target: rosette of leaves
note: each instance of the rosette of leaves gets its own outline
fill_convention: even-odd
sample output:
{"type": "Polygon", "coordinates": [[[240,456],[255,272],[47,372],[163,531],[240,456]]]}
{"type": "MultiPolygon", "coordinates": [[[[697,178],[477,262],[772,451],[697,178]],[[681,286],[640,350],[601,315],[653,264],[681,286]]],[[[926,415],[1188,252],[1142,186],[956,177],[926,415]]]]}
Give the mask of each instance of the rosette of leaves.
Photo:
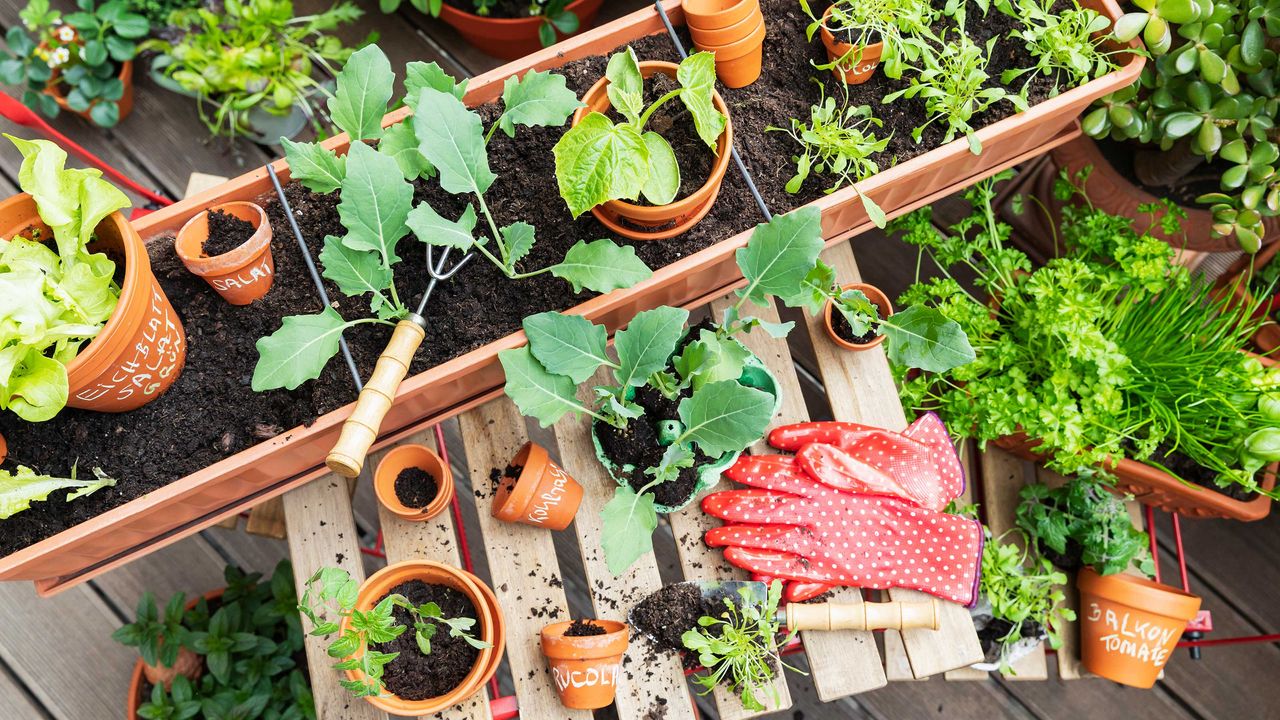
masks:
{"type": "Polygon", "coordinates": [[[1235,236],[1244,250],[1255,253],[1264,234],[1262,219],[1280,214],[1280,149],[1274,131],[1280,106],[1275,80],[1278,63],[1274,43],[1280,35],[1280,5],[1264,0],[1140,0],[1133,3],[1137,8],[1118,19],[1113,34],[1124,43],[1141,36],[1153,58],[1133,87],[1101,98],[1081,122],[1085,132],[1094,137],[1127,140],[1158,146],[1158,150],[1135,149],[1138,180],[1151,187],[1173,186],[1201,173],[1198,169],[1207,161],[1226,166],[1211,172],[1220,176],[1220,190],[1197,198],[1214,214],[1214,237],[1235,236]]]}
{"type": "Polygon", "coordinates": [[[1026,49],[1037,61],[1031,68],[1005,70],[1001,76],[1001,83],[1009,84],[1022,75],[1030,75],[1028,83],[1036,74],[1051,77],[1054,83],[1053,94],[1109,73],[1118,67],[1111,57],[1124,51],[1106,51],[1101,47],[1109,38],[1102,32],[1111,27],[1110,19],[1094,10],[1076,5],[1060,10],[1055,9],[1056,0],[996,0],[995,5],[1000,12],[1018,19],[1022,27],[1011,32],[1010,37],[1021,39],[1026,49]]]}
{"type": "Polygon", "coordinates": [[[377,46],[369,46],[354,54],[338,77],[336,93],[329,103],[330,115],[351,140],[349,152],[341,157],[322,145],[282,140],[293,178],[315,193],[339,192],[338,214],[348,234],[327,237],[319,257],[324,276],[350,297],[369,295],[371,316],[347,320],[331,307],[315,315],[285,317],[281,329],[258,342],[259,358],[252,381],[253,389],[293,388],[320,375],[326,363],[338,352],[340,335],[351,326],[372,323],[391,326],[411,312],[394,284],[394,267],[400,260],[397,245],[409,235],[426,244],[480,253],[512,280],[549,273],[570,283],[576,291],[609,292],[647,278],[652,273],[630,247],[622,247],[607,239],[576,243],[558,264],[526,271],[519,265],[535,244],[535,227],[520,220],[499,228],[484,195],[497,178],[488,165],[487,143],[497,129],[514,138],[517,126],[560,126],[580,104],[561,76],[535,71],[507,79],[503,91],[504,111],[485,133],[479,115],[461,103],[467,85],[444,73],[435,63],[410,62],[405,70],[406,104],[415,110],[413,117],[384,130],[381,123],[393,93],[394,76],[387,58],[377,46]],[[425,202],[413,206],[414,181],[433,178],[445,191],[467,197],[470,202],[458,219],[446,219],[425,202]],[[376,150],[364,141],[377,140],[376,150]]]}
{"type": "Polygon", "coordinates": [[[1148,575],[1152,574],[1153,566],[1147,550],[1149,542],[1147,534],[1134,526],[1123,500],[1105,488],[1096,480],[1081,475],[1054,489],[1040,483],[1028,484],[1019,493],[1021,500],[1016,512],[1016,523],[1036,546],[1041,555],[1063,570],[1073,571],[1083,566],[1091,567],[1100,575],[1114,574],[1134,565],[1148,575]]]}
{"type": "MultiPolygon", "coordinates": [[[[581,19],[573,12],[567,9],[574,0],[528,0],[527,16],[542,19],[539,29],[539,38],[542,45],[547,48],[557,42],[557,32],[567,35],[579,31],[581,19]]],[[[419,11],[438,17],[442,8],[443,0],[409,0],[410,4],[419,11]]],[[[473,0],[474,14],[487,17],[498,0],[473,0]]],[[[379,0],[379,6],[383,13],[395,12],[405,0],[379,0]]]]}
{"type": "Polygon", "coordinates": [[[729,119],[713,106],[716,78],[713,52],[700,52],[689,56],[680,63],[675,77],[679,86],[646,106],[644,100],[644,82],[634,50],[630,46],[610,57],[606,71],[608,98],[613,109],[625,119],[615,124],[606,114],[593,111],[563,135],[554,148],[557,179],[561,195],[574,218],[610,200],[635,200],[641,197],[655,205],[667,205],[675,199],[681,185],[678,160],[669,142],[658,132],[645,129],[649,120],[660,107],[678,98],[692,117],[699,137],[714,154],[729,119]]]}
{"type": "MultiPolygon", "coordinates": [[[[882,42],[880,61],[884,74],[891,79],[901,78],[906,61],[918,61],[920,48],[918,44],[903,42],[906,38],[927,30],[940,19],[931,3],[924,0],[837,0],[832,3],[826,26],[837,40],[848,42],[852,46],[847,55],[824,64],[814,64],[817,69],[849,68],[860,63],[863,47],[882,42]]],[[[801,10],[812,20],[806,29],[806,38],[810,43],[823,25],[822,13],[815,13],[808,0],[799,0],[801,10]]],[[[952,15],[956,10],[950,7],[945,14],[952,15]]]]}
{"type": "Polygon", "coordinates": [[[704,330],[675,357],[689,312],[664,306],[639,313],[615,337],[613,358],[607,352],[607,329],[580,317],[546,313],[525,319],[528,346],[498,353],[506,375],[505,391],[522,413],[548,427],[570,413],[588,415],[595,421],[623,428],[642,417],[643,409],[628,399],[629,389],[649,385],[674,399],[691,390],[677,405],[683,432],[668,445],[660,465],[643,470],[649,482],[637,491],[627,484],[620,485],[603,511],[603,547],[609,570],[619,576],[642,554],[650,552],[658,518],[652,489],[677,477],[681,469],[693,466],[696,449],[712,459],[739,452],[763,435],[773,414],[774,396],[738,382],[747,358],[732,337],[760,327],[775,337],[785,337],[792,323],[771,323],[740,315],[746,303],[765,306],[774,294],[794,291],[813,266],[823,245],[819,210],[806,207],[757,226],[746,246],[737,251],[737,262],[748,283],[713,330],[704,330]],[[588,381],[601,367],[611,370],[615,384],[576,392],[577,385],[588,381]]]}
{"type": "Polygon", "coordinates": [[[87,114],[93,123],[102,127],[113,127],[119,120],[119,103],[126,89],[119,77],[122,65],[134,59],[138,52],[136,41],[148,35],[151,28],[146,17],[131,11],[130,2],[113,0],[98,5],[94,0],[77,0],[77,11],[65,15],[50,8],[49,0],[31,0],[19,15],[24,24],[11,26],[4,37],[9,53],[0,62],[0,84],[25,85],[22,100],[27,106],[49,117],[56,117],[61,109],[53,97],[44,91],[55,84],[71,110],[87,114]]]}

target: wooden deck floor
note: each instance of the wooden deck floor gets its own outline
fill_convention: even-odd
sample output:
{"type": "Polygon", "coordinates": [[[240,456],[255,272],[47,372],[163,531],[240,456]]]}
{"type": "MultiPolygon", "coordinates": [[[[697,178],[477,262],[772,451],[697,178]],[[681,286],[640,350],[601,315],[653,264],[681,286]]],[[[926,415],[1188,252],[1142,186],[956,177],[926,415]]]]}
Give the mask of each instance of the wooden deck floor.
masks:
{"type": "MultiPolygon", "coordinates": [[[[0,717],[4,719],[96,720],[121,716],[134,653],[111,642],[109,633],[132,616],[138,597],[148,589],[163,597],[177,591],[201,592],[221,585],[222,567],[228,563],[267,572],[288,553],[285,542],[213,528],[53,598],[39,599],[27,584],[0,584],[0,717]]],[[[794,705],[783,717],[893,720],[932,717],[983,720],[994,718],[1123,718],[1127,720],[1181,720],[1191,718],[1280,718],[1280,687],[1268,677],[1280,668],[1280,646],[1274,644],[1208,648],[1197,663],[1180,650],[1158,686],[1149,692],[1128,689],[1097,679],[1061,683],[1052,674],[1049,682],[1018,682],[1014,680],[905,682],[830,704],[819,704],[807,679],[793,675],[790,682],[794,705]]],[[[53,124],[119,169],[175,198],[181,195],[192,171],[232,177],[271,158],[270,150],[243,144],[237,156],[199,140],[207,136],[188,100],[168,93],[140,78],[134,116],[113,131],[100,131],[69,117],[53,124]]],[[[1274,590],[1280,589],[1280,561],[1271,549],[1280,545],[1280,516],[1249,525],[1216,521],[1184,522],[1192,589],[1202,595],[1214,618],[1216,638],[1280,630],[1274,590]]],[[[498,63],[465,45],[449,28],[409,10],[387,19],[379,14],[375,0],[360,0],[370,14],[343,34],[352,42],[376,27],[394,65],[413,59],[434,60],[458,75],[481,73],[498,63]]],[[[864,276],[894,293],[910,280],[915,258],[901,245],[872,233],[853,242],[864,276]]],[[[564,566],[575,568],[565,579],[571,609],[577,617],[589,612],[573,537],[558,533],[558,553],[564,566]]],[[[354,502],[358,526],[368,541],[376,531],[378,512],[370,488],[361,487],[354,502]]],[[[1176,577],[1168,518],[1161,518],[1162,564],[1167,577],[1176,577]]],[[[0,167],[0,194],[15,193],[17,163],[9,152],[0,167]]],[[[25,0],[0,0],[0,32],[14,24],[25,0]]],[[[664,577],[674,576],[675,555],[669,535],[658,543],[664,577]]],[[[646,4],[645,0],[609,0],[604,15],[612,18],[646,4]]],[[[800,337],[792,345],[799,363],[813,371],[811,352],[800,337]]],[[[323,0],[297,0],[298,13],[324,6],[323,0]]],[[[466,526],[476,528],[475,509],[465,505],[466,526]]],[[[30,134],[1,120],[0,131],[30,134]]],[[[823,390],[811,381],[808,395],[820,399],[823,390]]],[[[711,705],[702,704],[703,717],[715,717],[711,705]]],[[[457,425],[449,422],[448,433],[456,442],[457,425]]],[[[811,411],[826,407],[824,402],[811,402],[811,411]]],[[[479,574],[487,574],[481,556],[479,574]]]]}

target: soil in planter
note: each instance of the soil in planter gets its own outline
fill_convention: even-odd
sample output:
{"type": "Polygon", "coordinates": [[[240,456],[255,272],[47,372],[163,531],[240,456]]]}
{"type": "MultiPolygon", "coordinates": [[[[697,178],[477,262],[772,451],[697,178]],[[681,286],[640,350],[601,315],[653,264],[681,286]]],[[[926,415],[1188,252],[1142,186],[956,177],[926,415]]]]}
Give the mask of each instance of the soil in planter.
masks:
{"type": "MultiPolygon", "coordinates": [[[[662,420],[678,420],[679,399],[671,400],[655,389],[645,386],[636,389],[634,401],[645,410],[642,416],[628,423],[624,430],[596,421],[595,428],[605,455],[615,463],[617,473],[623,476],[632,489],[638,492],[653,479],[643,471],[660,464],[666,448],[659,441],[657,425],[662,420]],[[636,468],[629,474],[623,474],[622,469],[626,464],[636,468]]],[[[681,469],[677,478],[660,484],[646,491],[653,493],[658,504],[672,506],[682,504],[696,488],[699,469],[713,460],[695,447],[693,466],[681,469]]],[[[681,398],[689,396],[690,390],[682,391],[681,398]]]]}
{"type": "MultiPolygon", "coordinates": [[[[680,187],[675,200],[683,199],[700,189],[710,177],[717,159],[714,149],[707,146],[698,134],[691,114],[678,98],[663,104],[648,120],[645,129],[655,131],[670,143],[676,155],[680,173],[680,187]]],[[[679,88],[679,81],[659,72],[644,81],[644,103],[646,108],[671,91],[679,88]]],[[[607,115],[616,123],[625,122],[625,118],[611,108],[607,115]]],[[[641,196],[634,204],[645,206],[654,205],[641,196]]]]}
{"type": "MultiPolygon", "coordinates": [[[[978,636],[985,658],[999,658],[999,653],[995,650],[1013,628],[1013,623],[1000,618],[994,618],[981,630],[977,631],[978,636]]],[[[1023,623],[1020,629],[1020,638],[1031,638],[1039,636],[1041,629],[1039,623],[1028,621],[1023,623]]]]}
{"type": "Polygon", "coordinates": [[[211,211],[208,218],[209,236],[202,246],[202,252],[205,257],[213,257],[230,252],[241,246],[251,238],[256,230],[252,223],[220,210],[211,211]]]}
{"type": "Polygon", "coordinates": [[[606,628],[590,620],[580,619],[572,622],[563,634],[565,637],[578,637],[597,636],[607,634],[606,628]]]}
{"type": "Polygon", "coordinates": [[[425,470],[415,467],[404,468],[397,476],[394,485],[395,496],[405,507],[412,508],[425,509],[435,498],[438,492],[438,486],[437,479],[425,470]]]}
{"type": "MultiPolygon", "coordinates": [[[[393,610],[394,621],[408,629],[396,639],[388,643],[370,645],[377,651],[389,653],[400,652],[399,656],[386,666],[383,680],[389,692],[404,700],[415,701],[438,697],[449,692],[459,685],[473,669],[480,652],[461,638],[451,637],[446,628],[440,628],[430,642],[431,654],[425,657],[416,645],[412,615],[406,610],[398,607],[393,610]]],[[[419,580],[412,580],[392,588],[391,594],[401,594],[416,606],[429,602],[436,602],[445,618],[469,618],[479,621],[476,609],[464,594],[450,587],[429,584],[419,580]]],[[[472,628],[477,637],[480,629],[478,624],[472,628]]]]}
{"type": "MultiPolygon", "coordinates": [[[[0,556],[12,553],[356,400],[348,372],[336,357],[320,378],[291,391],[251,392],[250,379],[257,360],[256,340],[277,330],[284,315],[318,313],[320,306],[280,204],[273,195],[260,198],[272,225],[276,277],[272,292],[250,306],[230,306],[202,280],[189,273],[173,253],[171,239],[159,238],[149,246],[153,271],[185,324],[189,351],[183,374],[163,397],[123,416],[66,410],[46,423],[25,423],[9,413],[0,413],[0,430],[10,446],[9,470],[19,463],[55,475],[101,467],[119,483],[67,504],[64,490],[0,523],[0,556]]],[[[784,212],[821,197],[829,179],[814,177],[794,196],[783,188],[794,172],[795,143],[783,133],[765,133],[767,126],[787,127],[792,117],[806,119],[819,94],[812,77],[825,84],[829,96],[841,97],[843,84],[810,64],[827,62],[821,40],[803,41],[808,20],[794,0],[760,0],[770,28],[764,50],[767,71],[751,87],[719,90],[730,108],[739,152],[773,212],[784,212]]],[[[410,369],[416,374],[519,330],[521,318],[543,311],[568,309],[592,297],[549,275],[510,281],[488,262],[476,261],[436,289],[427,313],[432,342],[424,343],[410,369]]],[[[489,146],[492,169],[499,177],[487,194],[500,227],[521,219],[537,227],[538,243],[517,269],[526,271],[554,264],[578,241],[611,236],[589,213],[574,221],[558,194],[551,149],[567,128],[519,128],[515,139],[497,132],[489,146]]],[[[737,171],[728,172],[713,212],[684,236],[661,242],[623,242],[655,270],[755,226],[763,219],[737,171]]],[[[909,131],[926,120],[922,102],[911,99],[883,106],[880,98],[904,85],[877,74],[865,84],[849,88],[851,103],[870,105],[893,138],[876,160],[883,169],[939,146],[943,132],[935,122],[916,145],[909,131]]],[[[291,183],[286,191],[313,256],[319,253],[326,235],[345,235],[336,211],[337,195],[320,196],[291,183]]],[[[997,80],[1001,68],[1034,64],[1020,42],[1005,38],[1013,20],[973,12],[969,29],[978,44],[998,35],[990,71],[997,80]]],[[[398,291],[406,303],[414,303],[424,287],[425,255],[412,239],[404,240],[395,274],[398,291]]],[[[362,376],[369,376],[391,333],[382,326],[364,325],[345,333],[362,376]]],[[[573,61],[556,70],[580,96],[604,74],[608,55],[573,61]]],[[[416,202],[428,201],[445,217],[458,217],[466,201],[444,192],[433,179],[417,183],[416,202]]],[[[668,37],[659,33],[633,42],[639,58],[679,62],[668,37]]],[[[327,282],[339,313],[350,319],[369,315],[368,297],[346,298],[327,282]]],[[[979,128],[1014,114],[1003,102],[972,120],[979,128]]],[[[1032,84],[1032,102],[1046,98],[1048,82],[1038,75],[1032,84]]],[[[488,126],[501,113],[497,104],[478,109],[488,126]]]]}
{"type": "Polygon", "coordinates": [[[1165,468],[1174,475],[1184,480],[1206,488],[1238,501],[1248,502],[1258,497],[1256,493],[1234,483],[1224,487],[1220,486],[1216,483],[1217,473],[1198,464],[1180,452],[1167,453],[1165,447],[1158,447],[1145,462],[1165,468]]]}
{"type": "Polygon", "coordinates": [[[872,327],[868,332],[860,336],[855,336],[851,325],[843,313],[833,310],[832,317],[832,326],[837,336],[849,343],[862,345],[872,342],[877,336],[876,328],[872,327]]]}

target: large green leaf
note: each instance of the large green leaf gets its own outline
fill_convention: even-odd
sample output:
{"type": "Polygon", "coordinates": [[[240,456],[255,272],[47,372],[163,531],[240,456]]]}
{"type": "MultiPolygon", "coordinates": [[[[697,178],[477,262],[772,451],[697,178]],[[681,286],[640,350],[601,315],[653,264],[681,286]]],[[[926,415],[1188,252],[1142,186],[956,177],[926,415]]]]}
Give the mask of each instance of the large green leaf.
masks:
{"type": "Polygon", "coordinates": [[[614,373],[619,385],[625,387],[629,385],[643,386],[650,375],[664,369],[685,331],[684,326],[688,318],[688,310],[664,306],[637,313],[625,330],[618,331],[615,336],[615,350],[618,356],[619,369],[614,373]]]}
{"type": "Polygon", "coordinates": [[[946,317],[937,309],[924,306],[912,306],[883,320],[880,325],[887,342],[887,351],[891,362],[897,365],[915,368],[930,372],[945,372],[973,361],[976,356],[963,329],[957,322],[946,317]]]}
{"type": "Polygon", "coordinates": [[[499,119],[499,127],[510,137],[514,137],[516,125],[558,127],[563,125],[572,113],[582,105],[573,91],[567,88],[565,79],[562,75],[532,70],[520,78],[512,76],[505,81],[503,95],[504,110],[499,119]]]}
{"type": "Polygon", "coordinates": [[[652,551],[652,534],[657,526],[657,514],[652,493],[638,495],[629,487],[618,487],[614,496],[601,510],[602,531],[601,544],[609,571],[615,576],[621,575],[641,556],[652,551]]]}
{"type": "Polygon", "coordinates": [[[341,335],[349,325],[332,307],[326,307],[321,313],[314,315],[290,316],[284,318],[281,326],[274,334],[259,339],[256,344],[259,356],[250,384],[255,392],[279,388],[294,389],[304,382],[318,377],[329,360],[338,352],[341,335]]]}
{"type": "Polygon", "coordinates": [[[497,177],[490,171],[481,120],[478,115],[468,109],[453,95],[428,87],[422,89],[415,107],[414,125],[422,155],[438,170],[441,186],[448,192],[456,194],[470,193],[478,195],[488,190],[497,177]]]}
{"type": "Polygon", "coordinates": [[[505,392],[524,416],[534,418],[544,427],[550,427],[568,412],[583,412],[588,410],[576,400],[574,383],[569,377],[549,373],[536,359],[527,345],[520,348],[499,352],[499,358],[506,375],[505,392]]]}
{"type": "Polygon", "coordinates": [[[410,211],[413,197],[413,187],[403,177],[395,160],[374,150],[363,143],[353,143],[348,151],[346,173],[341,189],[341,201],[337,207],[340,219],[348,231],[342,242],[352,249],[376,251],[381,255],[386,266],[391,267],[400,260],[395,251],[397,242],[409,232],[406,222],[410,211]]]}
{"type": "Polygon", "coordinates": [[[737,380],[741,375],[747,360],[752,355],[743,345],[728,338],[720,339],[713,330],[703,329],[699,334],[699,338],[685,347],[680,356],[674,359],[673,365],[682,378],[691,382],[691,386],[696,390],[708,384],[728,380],[737,380]]]}
{"type": "Polygon", "coordinates": [[[435,173],[434,169],[420,152],[417,137],[411,121],[404,121],[386,129],[378,147],[380,153],[394,157],[405,179],[411,181],[421,177],[432,177],[435,173]]]}
{"type": "Polygon", "coordinates": [[[99,468],[94,469],[95,480],[76,480],[74,469],[70,478],[61,478],[38,474],[26,466],[18,466],[16,472],[11,473],[7,470],[0,470],[0,520],[6,520],[18,513],[29,508],[32,502],[47,500],[48,496],[57,490],[75,489],[64,498],[68,502],[86,496],[102,488],[115,485],[116,481],[108,476],[99,468]]]}
{"type": "Polygon", "coordinates": [[[727,124],[727,118],[716,109],[713,101],[716,80],[715,65],[715,54],[705,51],[691,55],[681,62],[677,70],[677,78],[683,89],[679,97],[692,115],[699,137],[710,147],[714,149],[727,124]]]}
{"type": "Polygon", "coordinates": [[[567,252],[563,261],[549,268],[552,274],[571,283],[576,293],[585,288],[602,294],[616,289],[629,287],[650,277],[653,273],[630,246],[620,246],[608,239],[599,239],[589,243],[580,240],[567,252]]]}
{"type": "Polygon", "coordinates": [[[285,151],[286,159],[289,165],[291,178],[313,192],[324,194],[332,193],[341,186],[345,172],[345,158],[337,156],[332,150],[325,148],[318,143],[298,143],[283,137],[279,139],[285,151]]]}
{"type": "Polygon", "coordinates": [[[414,61],[406,64],[405,78],[406,102],[419,98],[422,89],[428,87],[451,94],[459,100],[464,98],[468,82],[465,78],[459,81],[447,73],[434,61],[427,63],[419,61],[414,61]]]}
{"type": "Polygon", "coordinates": [[[69,390],[69,383],[65,366],[57,360],[46,356],[35,347],[28,348],[25,357],[8,375],[3,394],[0,398],[4,400],[3,406],[28,422],[43,422],[53,418],[66,406],[69,390]]]}
{"type": "Polygon", "coordinates": [[[631,123],[638,123],[644,110],[643,77],[633,49],[629,47],[610,56],[605,73],[610,85],[606,86],[606,94],[612,107],[631,123]]]}
{"type": "Polygon", "coordinates": [[[785,299],[795,295],[815,265],[823,246],[820,211],[814,207],[805,207],[789,213],[776,216],[769,222],[757,225],[746,245],[735,252],[736,260],[748,284],[739,294],[757,305],[766,306],[770,295],[776,295],[785,299]]]}
{"type": "Polygon", "coordinates": [[[407,224],[419,240],[430,245],[455,248],[466,252],[475,244],[474,231],[477,221],[477,215],[473,207],[468,205],[457,221],[449,220],[438,214],[426,201],[414,208],[408,215],[407,224]]]}
{"type": "Polygon", "coordinates": [[[560,192],[574,218],[596,206],[613,199],[636,199],[645,185],[649,170],[648,152],[643,138],[632,125],[625,123],[616,125],[602,113],[592,112],[562,136],[553,149],[556,165],[556,174],[560,192]]]}
{"type": "Polygon", "coordinates": [[[607,333],[605,328],[576,315],[566,315],[556,312],[545,312],[525,317],[523,325],[532,353],[545,369],[553,374],[567,376],[575,383],[581,383],[590,378],[601,365],[610,362],[606,353],[607,333]]]}
{"type": "Polygon", "coordinates": [[[381,121],[386,112],[393,91],[394,75],[387,57],[377,45],[370,44],[352,54],[338,75],[336,92],[327,105],[335,124],[349,135],[353,143],[367,139],[376,139],[382,136],[381,121]]]}
{"type": "Polygon", "coordinates": [[[371,309],[376,313],[380,313],[385,302],[383,292],[391,287],[393,276],[391,269],[384,264],[381,256],[375,252],[352,249],[335,236],[326,236],[319,258],[323,268],[322,275],[336,284],[341,292],[348,297],[355,297],[367,293],[371,294],[371,309]]]}
{"type": "Polygon", "coordinates": [[[649,159],[648,166],[649,170],[647,179],[642,190],[645,199],[655,205],[666,205],[674,200],[680,189],[680,176],[678,160],[669,142],[656,132],[648,131],[642,135],[648,152],[649,159]]]}
{"type": "Polygon", "coordinates": [[[708,383],[679,404],[678,413],[685,429],[682,439],[696,443],[701,450],[710,457],[717,458],[726,453],[741,451],[763,435],[772,417],[775,397],[763,391],[742,385],[733,380],[708,383]]]}

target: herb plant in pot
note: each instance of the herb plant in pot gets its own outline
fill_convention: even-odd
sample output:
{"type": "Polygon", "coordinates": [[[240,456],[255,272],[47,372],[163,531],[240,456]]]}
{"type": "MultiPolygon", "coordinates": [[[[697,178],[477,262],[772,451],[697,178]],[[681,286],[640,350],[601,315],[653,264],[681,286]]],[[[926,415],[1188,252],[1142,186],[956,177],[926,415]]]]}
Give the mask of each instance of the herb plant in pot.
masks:
{"type": "MultiPolygon", "coordinates": [[[[470,43],[487,54],[505,60],[515,60],[547,47],[592,25],[604,0],[408,0],[417,10],[439,18],[451,26],[470,43]]],[[[384,12],[394,12],[404,0],[381,0],[380,6],[384,12]]]]}
{"type": "Polygon", "coordinates": [[[356,697],[364,697],[377,708],[394,715],[415,717],[435,713],[460,703],[478,691],[495,673],[505,644],[505,624],[495,595],[483,582],[466,571],[430,561],[411,560],[389,565],[359,584],[340,568],[322,568],[308,581],[298,609],[312,622],[312,636],[337,635],[328,648],[329,655],[341,660],[334,666],[347,674],[341,685],[356,697]]]}
{"type": "Polygon", "coordinates": [[[613,702],[623,655],[629,644],[629,627],[624,623],[607,620],[579,620],[554,623],[541,630],[541,649],[551,668],[554,682],[562,704],[567,708],[592,710],[605,707],[613,702]]]}
{"type": "Polygon", "coordinates": [[[817,67],[830,70],[836,78],[848,84],[861,84],[869,80],[884,58],[887,64],[886,75],[893,78],[900,77],[901,69],[890,62],[901,48],[899,41],[900,22],[909,21],[909,16],[898,14],[908,9],[917,12],[933,13],[928,4],[912,0],[839,0],[829,5],[820,17],[815,16],[807,0],[800,0],[801,6],[813,21],[806,30],[807,39],[811,41],[815,33],[820,35],[828,56],[828,63],[817,67]]]}
{"type": "MultiPolygon", "coordinates": [[[[637,240],[660,240],[678,236],[696,225],[712,208],[728,167],[733,138],[727,106],[715,89],[715,57],[709,52],[699,52],[676,64],[653,61],[640,62],[630,46],[610,57],[605,77],[588,90],[568,132],[555,144],[556,175],[560,193],[574,218],[589,210],[612,232],[637,240]],[[710,153],[714,160],[704,184],[690,191],[681,175],[681,159],[669,139],[676,135],[690,141],[681,146],[680,153],[710,153]],[[668,103],[679,98],[690,119],[672,113],[668,103]],[[692,123],[692,128],[675,126],[676,122],[692,123]],[[668,126],[658,131],[659,119],[668,126]]],[[[685,157],[686,165],[696,161],[685,157]]]]}
{"type": "Polygon", "coordinates": [[[1149,576],[1154,569],[1148,550],[1148,535],[1134,526],[1124,502],[1106,486],[1105,481],[1080,475],[1055,489],[1041,483],[1028,484],[1020,492],[1020,502],[1016,512],[1016,523],[1034,545],[1036,552],[1064,571],[1072,572],[1088,566],[1100,575],[1110,575],[1134,566],[1149,576]]]}
{"type": "Polygon", "coordinates": [[[374,489],[380,503],[391,512],[405,520],[414,522],[428,520],[447,510],[455,495],[455,485],[451,469],[430,447],[414,443],[405,443],[385,453],[374,472],[374,489]]]}
{"type": "Polygon", "coordinates": [[[493,478],[496,484],[491,509],[492,516],[507,522],[516,522],[552,530],[563,530],[573,521],[582,499],[584,489],[551,458],[545,449],[533,442],[527,442],[518,452],[503,472],[494,471],[493,478]]]}
{"type": "Polygon", "coordinates": [[[258,204],[238,201],[219,204],[194,216],[179,230],[174,243],[175,252],[190,271],[201,277],[228,302],[234,305],[246,305],[260,298],[270,290],[274,277],[274,262],[271,250],[272,231],[265,212],[258,204]]]}

